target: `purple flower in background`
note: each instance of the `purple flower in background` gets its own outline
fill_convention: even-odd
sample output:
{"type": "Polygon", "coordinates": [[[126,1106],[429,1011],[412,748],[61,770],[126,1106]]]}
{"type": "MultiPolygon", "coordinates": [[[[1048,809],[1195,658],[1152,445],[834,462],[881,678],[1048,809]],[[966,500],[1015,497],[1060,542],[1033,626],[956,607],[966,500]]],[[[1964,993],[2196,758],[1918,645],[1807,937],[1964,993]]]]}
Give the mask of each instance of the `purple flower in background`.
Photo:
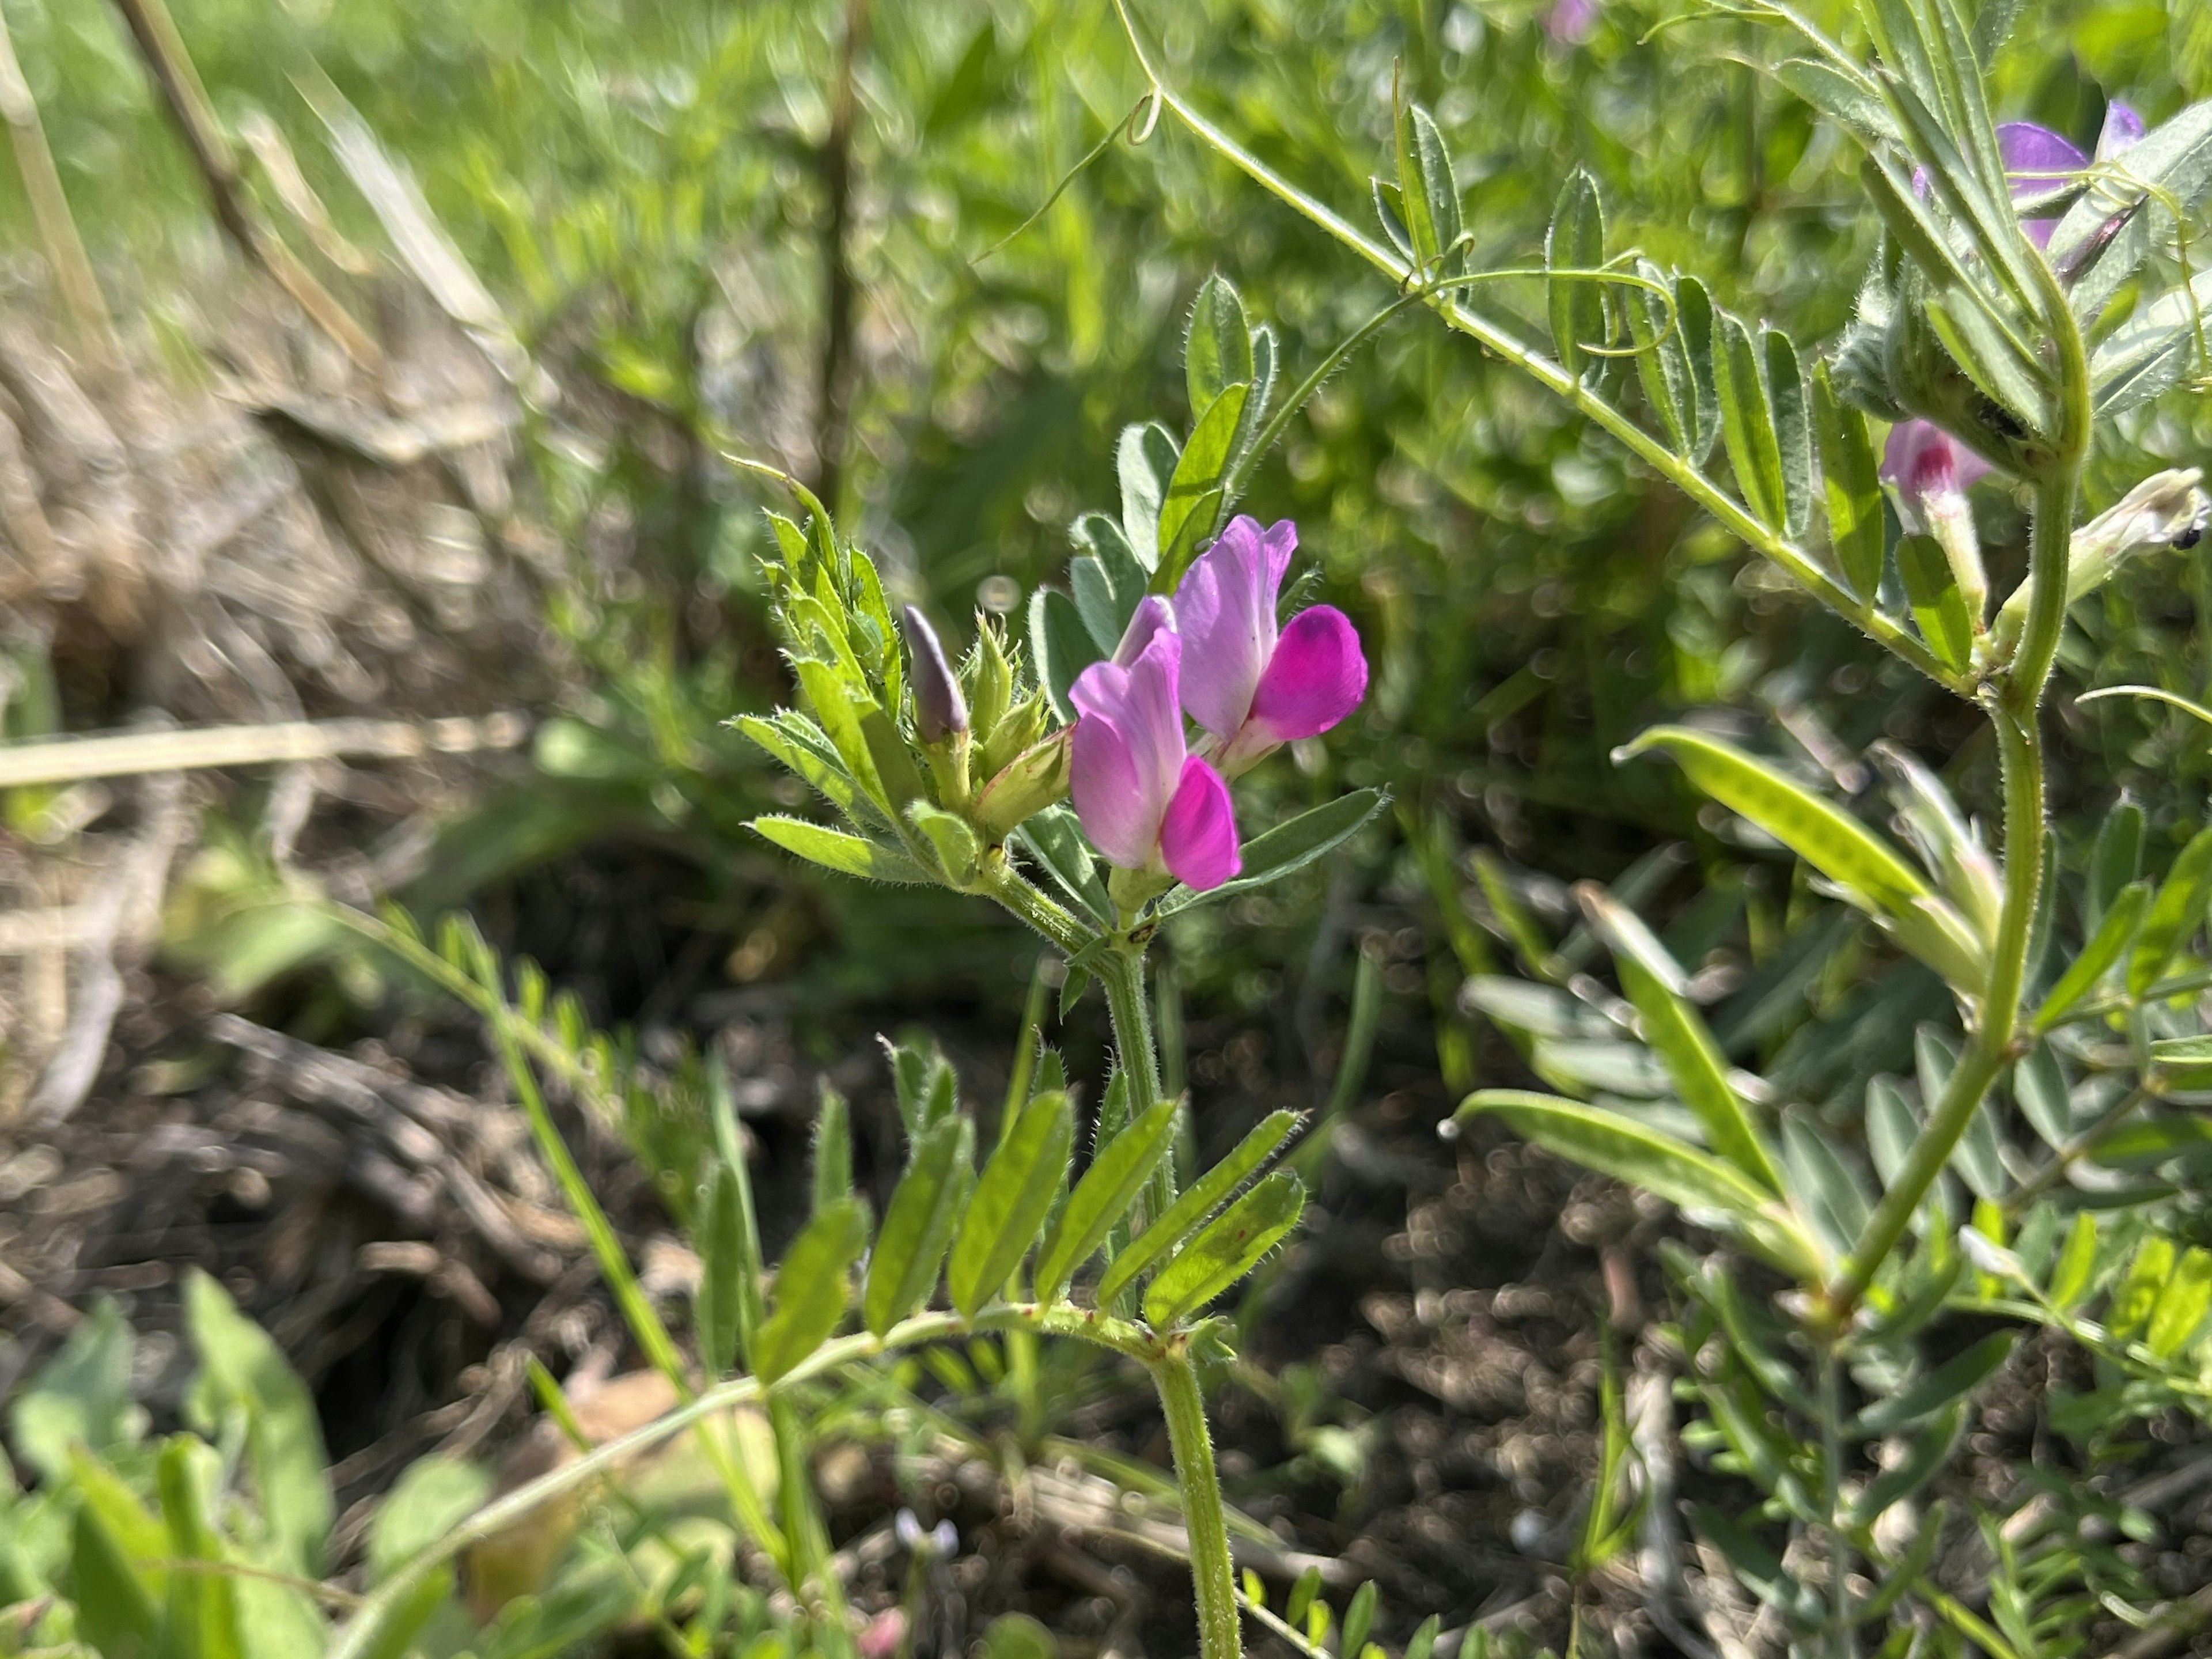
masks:
{"type": "Polygon", "coordinates": [[[1264,531],[1250,516],[1238,516],[1187,573],[1176,596],[1176,614],[1188,649],[1181,690],[1182,706],[1221,745],[1214,757],[1225,775],[1236,775],[1285,741],[1316,736],[1334,727],[1359,703],[1366,688],[1369,670],[1350,618],[1331,605],[1311,606],[1279,629],[1277,612],[1281,584],[1297,538],[1294,524],[1285,520],[1264,531]]]}
{"type": "Polygon", "coordinates": [[[1599,0],[1555,0],[1546,18],[1544,27],[1554,46],[1567,48],[1583,44],[1595,29],[1600,13],[1599,0]]]}
{"type": "Polygon", "coordinates": [[[2146,128],[2142,117],[2130,106],[2119,100],[2108,103],[2094,158],[2100,162],[2110,160],[2130,148],[2145,136],[2146,128]]]}
{"type": "MultiPolygon", "coordinates": [[[[2082,172],[2089,161],[2073,143],[2054,131],[2033,123],[2018,122],[2000,125],[1996,136],[2013,200],[2016,203],[2048,195],[2082,172]]],[[[2021,228],[2038,247],[2046,246],[2058,222],[2056,217],[2022,220],[2021,228]]]]}
{"type": "Polygon", "coordinates": [[[1196,890],[1210,890],[1233,878],[1243,867],[1227,783],[1210,763],[1187,751],[1180,696],[1183,642],[1167,601],[1152,597],[1141,604],[1115,660],[1093,664],[1076,678],[1070,696],[1079,713],[1072,742],[1072,794],[1085,836],[1110,864],[1128,870],[1164,869],[1196,890]]]}

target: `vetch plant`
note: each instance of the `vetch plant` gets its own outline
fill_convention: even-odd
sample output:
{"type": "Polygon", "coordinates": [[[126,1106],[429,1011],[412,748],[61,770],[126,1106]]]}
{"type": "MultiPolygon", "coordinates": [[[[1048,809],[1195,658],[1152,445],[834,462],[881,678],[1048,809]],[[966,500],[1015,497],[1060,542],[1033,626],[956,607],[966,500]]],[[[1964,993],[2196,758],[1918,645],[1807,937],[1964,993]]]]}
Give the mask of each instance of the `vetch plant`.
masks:
{"type": "Polygon", "coordinates": [[[1241,844],[1230,782],[1285,742],[1317,736],[1340,723],[1364,696],[1367,665],[1351,620],[1328,605],[1278,616],[1296,528],[1226,517],[1254,454],[1282,425],[1269,419],[1273,336],[1249,325],[1236,291],[1217,277],[1198,298],[1186,351],[1195,426],[1182,442],[1158,423],[1128,428],[1118,448],[1122,511],[1079,519],[1070,592],[1040,590],[1029,613],[1036,681],[987,616],[956,670],[927,620],[911,606],[896,629],[875,565],[802,490],[808,523],[772,514],[777,551],[767,566],[787,655],[806,706],[738,725],[816,790],[839,822],[772,816],[754,827],[782,848],[844,875],[941,885],[999,902],[1066,957],[1069,1000],[1094,976],[1105,988],[1116,1066],[1099,1097],[1087,1168],[1075,1179],[1076,1101],[1060,1086],[1010,1103],[994,1153],[972,1174],[976,1129],[945,1091],[918,1096],[908,1118],[909,1162],[872,1245],[865,1212],[843,1211],[804,1336],[751,1354],[753,1373],[769,1387],[836,1333],[845,1274],[867,1254],[863,1310],[870,1337],[884,1346],[969,1330],[1035,1331],[1088,1340],[1140,1360],[1155,1382],[1170,1432],[1188,1537],[1201,1650],[1212,1659],[1241,1652],[1237,1596],[1195,1358],[1225,1347],[1227,1328],[1205,1312],[1296,1226],[1304,1189],[1289,1170],[1264,1172],[1297,1122],[1277,1112],[1220,1164],[1180,1180],[1171,1152],[1184,1103],[1163,1097],[1144,959],[1160,922],[1196,904],[1282,877],[1338,847],[1384,804],[1376,791],[1352,792],[1241,844]],[[927,1312],[941,1267],[951,1312],[927,1312]],[[1100,1273],[1083,1301],[1073,1287],[1094,1261],[1100,1273]]]}
{"type": "MultiPolygon", "coordinates": [[[[1579,971],[1500,881],[1484,874],[1491,911],[1540,986],[1477,981],[1468,989],[1559,1093],[1479,1090],[1461,1108],[1669,1200],[1778,1273],[1787,1288],[1765,1305],[1722,1259],[1669,1258],[1688,1311],[1674,1331],[1708,1415],[1692,1439],[1759,1489],[1749,1516],[1697,1514],[1699,1532],[1805,1650],[1838,1656],[1934,1628],[1948,1650],[2033,1653],[2080,1607],[2084,1557],[2030,1569],[2011,1540],[1984,1595],[1954,1595],[1937,1565],[1960,1531],[1922,1505],[2014,1336],[2001,1331],[1936,1365],[1923,1346],[1937,1321],[1966,1311],[2060,1326],[2110,1363],[2170,1381],[2203,1346],[2212,1279],[2159,1231],[2207,1159],[2191,1091],[2208,1077],[2203,927],[2212,901],[2212,827],[2198,831],[2155,884],[2144,878],[2142,813],[2123,802],[2091,850],[2056,847],[2046,823],[2046,709],[2068,609],[2148,547],[2194,545],[2207,512],[2194,469],[2157,474],[2083,525],[2083,474],[2102,424],[2206,372],[2210,277],[2191,267],[2192,219],[2212,188],[2212,104],[2194,105],[2154,131],[2116,105],[2093,157],[2045,128],[1994,121],[1983,76],[2014,9],[1988,4],[1972,27],[1954,0],[1866,0],[1862,56],[1787,6],[1749,8],[1788,39],[1775,78],[1820,109],[1856,145],[1881,245],[1850,327],[1826,355],[1719,307],[1699,281],[1607,244],[1601,206],[1586,175],[1569,179],[1547,238],[1548,349],[1529,342],[1509,313],[1474,304],[1456,184],[1431,122],[1401,106],[1395,177],[1375,186],[1383,234],[1370,236],[1255,158],[1166,80],[1124,6],[1152,99],[1206,144],[1475,343],[1552,391],[1812,598],[1986,719],[2001,775],[1993,840],[1910,755],[1884,756],[1904,847],[1780,765],[1695,725],[1651,729],[1618,757],[1669,756],[1702,795],[1753,825],[1947,988],[1922,1014],[1912,1079],[1877,1077],[1857,1101],[1800,1100],[1741,1067],[1746,1042],[1709,1024],[1703,987],[1626,902],[1586,883],[1584,924],[1613,957],[1619,996],[1579,971]],[[2005,479],[2031,503],[2027,574],[1996,607],[1969,490],[1983,477],[2005,479]],[[1784,1553],[1769,1523],[1802,1534],[1784,1553]]],[[[2132,1409],[2116,1394],[2069,1428],[2092,1441],[2132,1409]]]]}

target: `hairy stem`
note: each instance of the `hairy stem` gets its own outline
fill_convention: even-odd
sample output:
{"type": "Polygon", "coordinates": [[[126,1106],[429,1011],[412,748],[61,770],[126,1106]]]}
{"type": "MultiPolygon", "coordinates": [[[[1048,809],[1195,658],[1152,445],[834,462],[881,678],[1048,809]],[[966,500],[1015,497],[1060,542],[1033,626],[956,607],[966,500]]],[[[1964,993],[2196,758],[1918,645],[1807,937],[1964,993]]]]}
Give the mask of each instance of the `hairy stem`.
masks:
{"type": "Polygon", "coordinates": [[[1928,1189],[1945,1166],[1997,1075],[2014,1056],[2020,1026],[2020,1000],[2042,878],[2045,846],[2045,767],[2039,712],[2063,620],[2078,461],[2075,459],[2039,485],[2031,549],[2029,617],[2011,675],[1988,709],[1997,737],[2003,786],[2004,889],[1988,981],[1973,1036],[1899,1175],[1868,1223],[1839,1280],[1828,1291],[1829,1316],[1844,1320],[1905,1233],[1928,1189]]]}
{"type": "Polygon", "coordinates": [[[1821,1408],[1829,1559],[1828,1565],[1831,1610],[1826,1646],[1828,1659],[1855,1659],[1856,1644],[1848,1583],[1852,1551],[1843,1522],[1842,1469],[1844,1445],[1840,1358],[1835,1343],[1826,1345],[1821,1356],[1821,1408]]]}
{"type": "Polygon", "coordinates": [[[1210,1434],[1196,1370],[1186,1347],[1179,1346],[1149,1364],[1164,1410],[1183,1506],[1199,1630],[1200,1659],[1242,1659],[1241,1628],[1226,1520],[1210,1434]]]}
{"type": "Polygon", "coordinates": [[[1105,988],[1118,1060],[1129,1082],[1131,1117],[1149,1108],[1163,1097],[1145,979],[1143,947],[1124,942],[1108,947],[1096,969],[1105,988]]]}

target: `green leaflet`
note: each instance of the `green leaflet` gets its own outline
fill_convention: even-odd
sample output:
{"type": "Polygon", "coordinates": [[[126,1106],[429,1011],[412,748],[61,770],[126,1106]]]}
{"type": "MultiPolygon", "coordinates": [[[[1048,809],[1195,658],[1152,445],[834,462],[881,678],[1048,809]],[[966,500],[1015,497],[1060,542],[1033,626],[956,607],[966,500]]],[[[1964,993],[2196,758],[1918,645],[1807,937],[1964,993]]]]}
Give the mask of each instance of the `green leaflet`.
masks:
{"type": "Polygon", "coordinates": [[[858,1197],[844,1197],[817,1212],[787,1250],[775,1276],[775,1309],[755,1334],[750,1354],[754,1373],[766,1387],[787,1375],[833,1334],[845,1313],[850,1297],[849,1270],[866,1247],[870,1219],[867,1204],[858,1197]]]}
{"type": "Polygon", "coordinates": [[[2172,1358],[2191,1344],[2212,1307],[2212,1253],[2194,1245],[2184,1252],[2158,1297],[2144,1331],[2144,1343],[2160,1358],[2172,1358]]]}
{"type": "Polygon", "coordinates": [[[2146,816],[2141,805],[2123,794],[2102,820],[2092,852],[2087,902],[2093,927],[2124,887],[2140,878],[2146,816]]]}
{"type": "Polygon", "coordinates": [[[1814,436],[1807,384],[1796,348],[1785,333],[1769,327],[1761,334],[1760,343],[1772,412],[1788,529],[1791,536],[1802,537],[1810,526],[1815,495],[1814,436]]]}
{"type": "Polygon", "coordinates": [[[1457,243],[1462,233],[1462,209],[1449,155],[1432,117],[1422,107],[1401,102],[1396,110],[1395,126],[1400,203],[1416,264],[1424,276],[1457,243]]]}
{"type": "Polygon", "coordinates": [[[1814,420],[1818,436],[1829,538],[1840,572],[1854,594],[1869,608],[1876,603],[1885,562],[1885,514],[1878,474],[1878,459],[1865,416],[1838,398],[1825,363],[1816,365],[1812,380],[1814,420]]]}
{"type": "Polygon", "coordinates": [[[1244,307],[1236,287],[1218,271],[1209,276],[1194,299],[1185,337],[1184,362],[1188,405],[1194,415],[1210,407],[1231,384],[1255,385],[1252,339],[1244,307]]]}
{"type": "Polygon", "coordinates": [[[1224,501],[1223,481],[1229,471],[1251,387],[1241,382],[1228,386],[1200,416],[1173,473],[1160,510],[1158,566],[1151,582],[1153,592],[1172,593],[1201,547],[1213,534],[1224,501]]]}
{"type": "Polygon", "coordinates": [[[796,711],[784,710],[769,719],[744,715],[732,722],[741,732],[819,793],[834,806],[848,816],[875,810],[874,803],[863,795],[830,740],[812,720],[796,711]]]}
{"type": "MultiPolygon", "coordinates": [[[[1670,307],[1666,296],[1650,289],[1630,287],[1620,296],[1637,354],[1635,361],[1646,401],[1658,418],[1673,451],[1694,459],[1699,430],[1698,388],[1678,318],[1680,298],[1670,307]]],[[[1636,275],[1662,288],[1670,288],[1666,272],[1648,259],[1638,260],[1636,275]]]]}
{"type": "Polygon", "coordinates": [[[933,879],[906,852],[850,833],[791,817],[771,815],[751,820],[748,826],[769,842],[817,865],[842,874],[906,884],[927,884],[933,879]]]}
{"type": "Polygon", "coordinates": [[[1304,1187],[1291,1171],[1277,1170],[1245,1194],[1174,1255],[1148,1288],[1144,1299],[1145,1318],[1156,1328],[1172,1327],[1228,1289],[1248,1273],[1294,1227],[1304,1203],[1304,1187]]]}
{"type": "Polygon", "coordinates": [[[1045,1237],[1037,1258],[1034,1290],[1040,1303],[1060,1298],[1075,1271],[1103,1243],[1109,1231],[1127,1213],[1174,1138],[1177,1102],[1164,1101],[1155,1104],[1103,1144],[1045,1237]]]}
{"type": "Polygon", "coordinates": [[[1724,1058],[1698,1011],[1679,994],[1680,971],[1635,915],[1599,893],[1585,898],[1600,933],[1613,953],[1622,989],[1639,1012],[1645,1039],[1658,1053],[1683,1100],[1698,1119],[1711,1150],[1778,1197],[1784,1191],[1780,1169],[1728,1077],[1724,1058]]]}
{"type": "MultiPolygon", "coordinates": [[[[1165,427],[1157,422],[1125,427],[1116,446],[1116,465],[1122,501],[1122,522],[1127,542],[1136,561],[1149,573],[1157,569],[1160,559],[1159,524],[1170,481],[1178,469],[1179,447],[1165,427]]],[[[1194,408],[1194,419],[1203,411],[1194,408]]]]}
{"type": "Polygon", "coordinates": [[[1996,1373],[2009,1356],[2017,1340],[2017,1332],[1998,1331],[1985,1337],[1917,1382],[1866,1406],[1847,1431],[1856,1437],[1880,1437],[1911,1426],[1953,1405],[1996,1373]]]}
{"type": "Polygon", "coordinates": [[[918,1135],[908,1168],[893,1193],[869,1265],[863,1299],[863,1316],[868,1329],[879,1337],[927,1303],[973,1184],[974,1123],[963,1115],[939,1118],[918,1135]]]}
{"type": "MultiPolygon", "coordinates": [[[[1555,276],[1547,283],[1547,301],[1555,356],[1570,376],[1581,379],[1589,365],[1598,361],[1585,348],[1607,345],[1605,288],[1589,276],[1555,276]]],[[[1604,234],[1602,211],[1595,180],[1586,169],[1577,168],[1568,179],[1557,200],[1546,241],[1546,268],[1556,271],[1594,271],[1602,264],[1604,234]]]]}
{"type": "Polygon", "coordinates": [[[2173,954],[2204,921],[2208,904],[2212,904],[2212,828],[2197,834],[2179,854],[2142,922],[2129,958],[2126,981],[2130,996],[2139,1000],[2162,975],[2173,954]]]}
{"type": "Polygon", "coordinates": [[[1056,588],[1039,587],[1030,596],[1028,616],[1030,651],[1041,683],[1059,717],[1065,722],[1074,718],[1068,691],[1082,670],[1103,657],[1073,600],[1056,588]]]}
{"type": "Polygon", "coordinates": [[[1053,1090],[1033,1098],[984,1168],[951,1249],[947,1283],[955,1307],[969,1318],[1000,1294],[1036,1237],[1065,1175],[1073,1146],[1074,1120],[1072,1103],[1064,1091],[1053,1090]]]}
{"type": "Polygon", "coordinates": [[[204,1367],[191,1401],[196,1416],[212,1424],[234,1409],[243,1413],[246,1426],[246,1448],[269,1542],[283,1571],[311,1578],[322,1571],[324,1545],[336,1516],[327,1473],[328,1462],[313,1395],[267,1334],[242,1314],[216,1279],[196,1269],[185,1279],[185,1322],[204,1367]]]}
{"type": "Polygon", "coordinates": [[[1735,316],[1723,312],[1716,317],[1714,368],[1724,444],[1747,507],[1763,523],[1778,531],[1788,528],[1790,493],[1765,356],[1748,327],[1735,316]]]}
{"type": "Polygon", "coordinates": [[[1953,567],[1940,544],[1931,535],[1914,534],[1903,537],[1896,546],[1898,564],[1915,621],[1923,636],[1941,661],[1954,670],[1964,670],[1971,660],[1973,631],[1972,617],[1953,567]]]}
{"type": "Polygon", "coordinates": [[[1510,1090],[1487,1090],[1472,1095],[1459,1107],[1459,1116],[1486,1111],[1499,1116],[1517,1135],[1587,1167],[1637,1185],[1675,1205],[1732,1217],[1747,1239],[1787,1271],[1805,1277],[1820,1272],[1820,1252],[1794,1224],[1783,1219],[1770,1193],[1732,1164],[1658,1132],[1625,1114],[1555,1097],[1510,1090]]]}
{"type": "Polygon", "coordinates": [[[2077,1308],[2088,1294],[2094,1282],[2100,1231],[2094,1212],[2086,1209],[2077,1212],[2045,1295],[2052,1306],[2063,1313],[2077,1308]]]}
{"type": "Polygon", "coordinates": [[[2136,880],[2121,890],[2075,959],[2068,965],[2034,1016],[2033,1027],[2039,1034],[2063,1020],[2085,997],[2091,994],[2127,950],[2150,902],[2150,884],[2136,880]]]}
{"type": "Polygon", "coordinates": [[[811,1146],[812,1213],[817,1215],[853,1194],[851,1127],[848,1103],[824,1080],[820,1088],[811,1146]]]}
{"type": "Polygon", "coordinates": [[[210,1513],[210,1497],[218,1478],[220,1460],[216,1449],[190,1435],[178,1434],[162,1443],[157,1462],[157,1486],[171,1561],[200,1563],[214,1571],[169,1571],[161,1620],[167,1639],[182,1659],[246,1659],[239,1626],[236,1578],[221,1569],[228,1563],[210,1513]]]}
{"type": "Polygon", "coordinates": [[[1699,790],[1747,818],[1840,886],[1862,896],[1867,904],[1899,916],[1911,914],[1914,902],[1929,895],[1926,884],[1893,849],[1842,810],[1807,791],[1777,769],[1721,740],[1681,726],[1655,726],[1613,754],[1617,763],[1658,747],[1674,757],[1699,790]]]}
{"type": "Polygon", "coordinates": [[[2068,1084],[2056,1055],[2048,1043],[2041,1043],[2016,1063],[2012,1073],[2012,1091],[2016,1103],[2039,1137],[2054,1150],[2063,1149],[2072,1139],[2073,1118],[2068,1084]]]}
{"type": "Polygon", "coordinates": [[[1097,1304],[1102,1310],[1110,1308],[1120,1294],[1144,1272],[1190,1236],[1249,1176],[1268,1159],[1301,1121],[1299,1114],[1279,1109],[1252,1128],[1232,1152],[1188,1187],[1167,1210],[1117,1255],[1097,1285],[1097,1304]]]}

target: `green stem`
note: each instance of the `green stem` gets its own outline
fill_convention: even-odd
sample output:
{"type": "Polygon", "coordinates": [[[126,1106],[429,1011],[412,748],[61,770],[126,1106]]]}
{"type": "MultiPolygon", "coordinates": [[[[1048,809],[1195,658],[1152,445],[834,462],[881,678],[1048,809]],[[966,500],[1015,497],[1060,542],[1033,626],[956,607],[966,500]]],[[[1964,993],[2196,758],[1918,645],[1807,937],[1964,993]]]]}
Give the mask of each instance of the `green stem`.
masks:
{"type": "Polygon", "coordinates": [[[1840,1360],[1835,1343],[1828,1343],[1822,1352],[1821,1407],[1828,1535],[1831,1612],[1827,1646],[1828,1659],[1854,1659],[1856,1645],[1848,1584],[1852,1548],[1842,1521],[1842,1468],[1844,1447],[1840,1360]]]}
{"type": "Polygon", "coordinates": [[[1841,1278],[1827,1292],[1829,1317],[1844,1321],[1906,1230],[1922,1200],[1951,1157],[1991,1084],[2014,1056],[2021,1022],[2020,1000],[2042,877],[2045,847],[2045,772],[2039,712],[2063,622],[2079,461],[2073,459],[2039,485],[2031,545],[2029,615],[2020,651],[2004,687],[1988,708],[1998,740],[2003,791],[2005,880],[1990,973],[1974,1036],[1901,1171],[1863,1232],[1841,1278]]]}
{"type": "Polygon", "coordinates": [[[984,852],[970,890],[990,897],[1037,932],[1072,959],[1095,942],[1097,937],[1076,916],[1024,879],[1013,869],[1002,848],[991,848],[984,852]]]}
{"type": "Polygon", "coordinates": [[[1241,1628],[1225,1515],[1202,1395],[1187,1346],[1178,1344],[1148,1365],[1164,1407],[1182,1501],[1199,1629],[1200,1659],[1242,1659],[1241,1628]]]}
{"type": "Polygon", "coordinates": [[[1143,948],[1120,939],[1108,948],[1096,967],[1105,989],[1119,1063],[1130,1081],[1130,1112],[1132,1118],[1163,1098],[1145,979],[1143,948]]]}

